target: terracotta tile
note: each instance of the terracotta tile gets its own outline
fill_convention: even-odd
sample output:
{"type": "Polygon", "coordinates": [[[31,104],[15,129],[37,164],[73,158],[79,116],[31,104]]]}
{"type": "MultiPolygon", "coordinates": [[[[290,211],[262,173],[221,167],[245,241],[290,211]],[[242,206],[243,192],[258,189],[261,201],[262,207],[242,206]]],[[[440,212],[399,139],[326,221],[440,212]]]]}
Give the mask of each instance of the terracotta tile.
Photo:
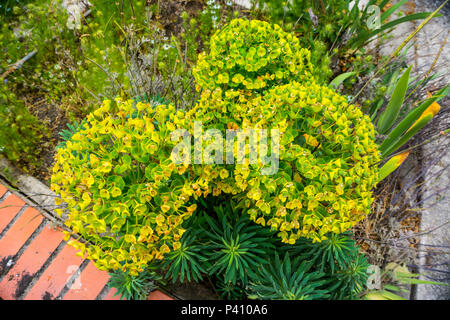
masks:
{"type": "Polygon", "coordinates": [[[4,195],[7,191],[8,189],[4,186],[0,184],[0,197],[4,195]]]}
{"type": "Polygon", "coordinates": [[[0,201],[0,232],[4,230],[4,229],[11,221],[25,204],[25,202],[15,195],[12,194],[5,198],[1,203],[0,201]]]}
{"type": "Polygon", "coordinates": [[[98,270],[92,262],[90,262],[82,272],[79,278],[75,280],[68,292],[64,295],[63,300],[94,300],[104,287],[110,278],[107,272],[98,270]]]}
{"type": "Polygon", "coordinates": [[[40,277],[38,281],[34,285],[26,296],[24,300],[41,300],[45,298],[54,300],[57,297],[67,282],[76,271],[81,264],[83,260],[79,257],[75,255],[76,251],[73,247],[66,245],[58,254],[52,262],[40,277]]]}
{"type": "Polygon", "coordinates": [[[165,294],[158,290],[157,290],[150,293],[147,300],[174,300],[174,299],[165,294]]]}
{"type": "Polygon", "coordinates": [[[20,282],[30,280],[33,275],[39,270],[55,249],[56,249],[63,239],[63,234],[59,231],[51,228],[50,224],[47,224],[30,244],[28,248],[24,252],[17,261],[15,265],[3,279],[0,283],[0,297],[5,300],[16,299],[15,295],[18,286],[20,282]]]}
{"type": "Polygon", "coordinates": [[[6,233],[0,240],[0,256],[4,257],[16,255],[19,250],[24,244],[30,236],[33,233],[43,220],[43,216],[39,212],[33,208],[29,207],[23,213],[14,223],[11,227],[6,233]]]}

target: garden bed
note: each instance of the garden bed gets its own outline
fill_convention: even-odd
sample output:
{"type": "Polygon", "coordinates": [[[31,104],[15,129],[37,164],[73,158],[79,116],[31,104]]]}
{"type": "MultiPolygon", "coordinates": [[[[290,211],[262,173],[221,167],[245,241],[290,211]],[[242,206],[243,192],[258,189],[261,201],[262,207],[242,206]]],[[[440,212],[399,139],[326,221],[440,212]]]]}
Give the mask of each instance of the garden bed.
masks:
{"type": "MultiPolygon", "coordinates": [[[[298,72],[305,72],[306,77],[314,77],[322,87],[335,87],[348,101],[352,101],[371,118],[379,133],[373,137],[385,152],[384,163],[389,163],[390,159],[400,159],[389,169],[387,165],[380,170],[389,170],[390,175],[379,184],[374,192],[375,201],[367,218],[352,227],[353,237],[370,263],[384,270],[389,263],[408,264],[410,270],[417,272],[417,254],[420,250],[421,216],[419,209],[423,202],[423,189],[421,185],[431,179],[425,172],[434,165],[422,156],[421,148],[414,147],[430,140],[435,141],[440,131],[446,131],[445,123],[449,108],[447,98],[440,101],[440,114],[434,118],[435,112],[427,121],[432,129],[422,136],[414,135],[401,143],[393,138],[394,129],[411,111],[420,108],[425,100],[432,106],[447,93],[431,73],[416,73],[420,77],[413,80],[409,75],[408,56],[398,55],[389,57],[379,48],[386,40],[377,35],[377,44],[368,44],[372,30],[366,26],[367,12],[360,16],[351,18],[351,12],[338,1],[326,8],[322,6],[308,10],[296,2],[288,11],[271,1],[260,1],[271,8],[270,12],[254,9],[245,9],[228,1],[154,1],[127,6],[126,1],[108,13],[116,24],[106,36],[110,43],[100,41],[95,31],[104,21],[101,17],[107,12],[94,7],[86,16],[80,27],[59,36],[48,38],[55,30],[44,30],[32,40],[40,42],[43,36],[47,46],[57,42],[55,52],[41,52],[50,49],[43,47],[37,56],[26,62],[22,68],[9,75],[5,84],[11,86],[11,92],[16,96],[9,96],[8,101],[22,101],[25,108],[15,112],[28,119],[23,128],[10,134],[13,139],[30,139],[30,143],[20,146],[6,154],[14,164],[49,186],[58,149],[70,148],[67,141],[74,142],[73,137],[81,130],[86,115],[93,111],[102,113],[101,109],[109,107],[103,101],[103,107],[99,109],[102,101],[120,94],[133,99],[138,111],[140,101],[149,103],[145,108],[154,108],[158,112],[147,114],[158,119],[157,127],[163,127],[173,118],[158,118],[163,112],[161,106],[168,108],[171,102],[175,107],[168,113],[186,112],[187,119],[193,115],[188,113],[198,99],[204,103],[223,103],[214,97],[201,99],[194,86],[201,86],[204,91],[216,88],[229,89],[229,84],[233,84],[243,97],[266,93],[262,90],[258,91],[256,84],[248,85],[237,78],[226,79],[222,75],[211,77],[207,75],[212,69],[205,69],[208,63],[216,63],[218,57],[209,52],[211,35],[222,28],[224,34],[229,27],[228,23],[237,17],[270,21],[271,25],[260,25],[271,32],[273,23],[280,23],[286,32],[294,31],[301,46],[311,50],[311,73],[300,68],[298,72]],[[401,90],[406,101],[400,100],[401,107],[392,118],[387,112],[395,107],[388,101],[394,96],[402,96],[401,90]],[[24,138],[17,135],[33,127],[38,130],[34,138],[24,138]],[[349,28],[345,33],[342,28],[348,20],[359,23],[360,30],[349,28]],[[48,58],[47,53],[52,57],[42,70],[36,69],[42,58],[48,58]],[[197,61],[197,55],[202,52],[209,53],[206,60],[197,61]],[[155,27],[151,36],[147,37],[146,23],[155,27]],[[386,137],[391,139],[398,144],[391,142],[392,146],[381,144],[386,137]],[[401,169],[393,171],[407,158],[401,169]],[[337,27],[330,23],[338,18],[337,27]],[[61,57],[62,61],[52,61],[56,57],[61,57]],[[431,92],[430,97],[425,96],[426,90],[431,92]],[[41,78],[33,76],[37,73],[41,74],[41,78]],[[133,25],[128,24],[126,20],[133,21],[133,25]],[[67,81],[73,85],[62,85],[67,81]],[[33,123],[39,123],[39,129],[33,123]],[[439,123],[443,125],[440,130],[439,123]]],[[[190,276],[204,274],[199,284],[185,282],[182,276],[174,285],[163,281],[163,287],[177,296],[189,299],[219,298],[216,285],[220,283],[221,298],[248,298],[240,284],[248,280],[242,276],[237,282],[225,283],[234,277],[228,269],[225,273],[225,282],[214,273],[224,273],[224,268],[210,266],[209,272],[190,271],[190,276]]],[[[67,16],[62,19],[56,17],[58,10],[44,5],[42,10],[17,7],[15,16],[32,12],[38,15],[48,10],[55,16],[55,27],[64,28],[67,16]]],[[[219,251],[211,235],[203,235],[185,246],[205,246],[203,250],[219,251]]],[[[310,146],[309,152],[315,153],[319,144],[312,134],[305,134],[297,143],[302,146],[310,146]]],[[[179,278],[181,270],[190,270],[187,266],[179,267],[169,261],[162,268],[171,274],[170,280],[179,278]]],[[[430,108],[425,107],[402,132],[404,136],[418,128],[419,122],[430,108]]],[[[367,297],[383,293],[381,283],[398,279],[390,274],[375,286],[364,291],[367,297]]],[[[185,205],[200,206],[207,216],[215,216],[217,212],[210,204],[201,207],[200,202],[190,202],[185,205]]],[[[277,85],[290,85],[290,76],[301,83],[305,78],[295,76],[286,71],[284,80],[278,81],[277,85]]],[[[267,68],[267,74],[260,73],[256,81],[266,80],[259,84],[261,88],[271,82],[269,74],[273,69],[267,68]]],[[[200,256],[198,266],[206,265],[208,260],[218,259],[219,253],[200,256]]],[[[429,14],[420,14],[408,6],[403,12],[424,20],[429,14]]],[[[384,6],[381,15],[396,12],[396,1],[384,6]]],[[[3,176],[13,182],[17,175],[10,169],[3,172],[3,176]]],[[[257,221],[259,227],[266,224],[264,217],[255,213],[253,221],[257,221]]],[[[121,165],[134,165],[140,161],[130,150],[135,160],[128,164],[118,161],[115,168],[121,165]]],[[[218,174],[225,181],[230,173],[217,169],[218,174]]],[[[279,43],[266,40],[267,48],[276,48],[279,43]]],[[[308,170],[299,169],[303,179],[309,179],[308,170]]],[[[85,240],[93,242],[94,238],[80,230],[85,240]]],[[[233,117],[227,117],[229,128],[234,128],[233,117]]],[[[294,85],[291,92],[302,91],[303,87],[294,85]]],[[[263,58],[266,53],[265,47],[256,53],[263,58]]],[[[253,290],[259,294],[265,290],[253,285],[253,290]]],[[[29,49],[36,43],[31,41],[22,47],[29,49]]],[[[445,151],[436,147],[435,153],[445,155],[445,151]]],[[[11,53],[14,49],[4,51],[11,62],[11,53]]],[[[160,164],[163,170],[167,169],[160,158],[156,163],[160,164]]],[[[284,63],[275,59],[274,68],[284,63]]],[[[333,298],[345,298],[332,291],[333,298]]],[[[67,160],[60,160],[58,165],[60,169],[67,160]]],[[[145,171],[145,176],[154,178],[154,174],[145,171]]],[[[235,220],[226,222],[238,228],[235,220]]],[[[282,253],[284,247],[277,243],[280,249],[274,250],[282,253]]],[[[310,295],[321,297],[320,290],[310,295]]],[[[286,262],[273,260],[272,263],[288,264],[286,262]]],[[[237,28],[236,35],[246,31],[237,28]]],[[[308,128],[301,127],[304,132],[311,133],[308,128]]],[[[14,17],[7,21],[14,26],[14,17]]],[[[233,202],[228,197],[222,203],[233,202]]],[[[65,189],[64,181],[57,180],[65,189]]],[[[200,174],[192,168],[191,174],[200,174]]],[[[265,232],[256,228],[254,233],[265,232]]],[[[322,268],[329,268],[313,266],[316,271],[322,268]]],[[[291,121],[294,116],[290,115],[286,120],[291,121]]],[[[99,134],[92,129],[90,135],[99,134]]],[[[225,48],[222,57],[229,53],[225,48]]],[[[356,121],[349,129],[358,126],[356,121]]],[[[251,205],[256,209],[256,199],[251,205]]],[[[353,291],[350,298],[357,298],[353,291]]],[[[299,241],[307,247],[311,244],[299,241]]],[[[139,169],[148,164],[144,161],[139,169]]],[[[344,237],[341,242],[351,241],[344,237]]],[[[0,71],[5,72],[5,67],[1,66],[0,71]]],[[[134,118],[135,114],[130,113],[129,118],[134,118]]],[[[177,248],[172,246],[172,251],[177,252],[177,248]]],[[[131,265],[131,270],[140,269],[131,265]]],[[[89,120],[92,126],[97,122],[89,120]]],[[[156,205],[162,206],[167,200],[156,205]]],[[[290,241],[285,235],[283,240],[290,241]]],[[[110,270],[112,265],[105,264],[110,270]]],[[[26,28],[20,32],[29,32],[26,28]]],[[[280,95],[279,99],[288,99],[280,95]]],[[[84,172],[81,166],[78,172],[84,172]]],[[[259,297],[277,297],[269,295],[259,297]]],[[[154,183],[150,178],[147,183],[154,183]]],[[[407,299],[412,294],[406,293],[407,299]]],[[[110,26],[109,22],[102,27],[110,26]]],[[[389,18],[395,21],[395,16],[389,18]]],[[[275,220],[269,220],[273,225],[275,220]]],[[[301,256],[306,254],[296,252],[301,256]]]]}

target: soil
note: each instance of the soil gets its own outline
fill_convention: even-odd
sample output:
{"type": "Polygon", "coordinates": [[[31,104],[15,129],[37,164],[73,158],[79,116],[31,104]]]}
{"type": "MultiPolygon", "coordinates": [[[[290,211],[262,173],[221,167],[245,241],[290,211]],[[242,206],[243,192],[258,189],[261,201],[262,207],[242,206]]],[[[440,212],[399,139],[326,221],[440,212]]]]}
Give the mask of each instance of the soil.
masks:
{"type": "Polygon", "coordinates": [[[58,133],[67,128],[68,120],[65,115],[64,111],[60,109],[57,105],[51,104],[43,97],[40,97],[31,99],[26,97],[26,104],[31,113],[36,116],[48,131],[42,138],[37,149],[39,152],[36,156],[38,160],[37,166],[28,168],[29,172],[28,173],[45,183],[48,184],[51,176],[51,169],[53,166],[56,145],[62,140],[58,133]]]}
{"type": "Polygon", "coordinates": [[[187,300],[218,300],[219,298],[212,288],[212,284],[206,281],[198,283],[193,282],[187,283],[179,283],[171,284],[167,285],[165,289],[172,294],[182,299],[187,300]]]}
{"type": "Polygon", "coordinates": [[[205,8],[205,1],[195,0],[180,0],[168,0],[164,1],[156,0],[149,0],[147,5],[154,5],[159,3],[159,15],[156,16],[155,19],[161,25],[168,35],[173,34],[179,34],[182,30],[182,21],[181,14],[185,11],[191,16],[196,16],[198,11],[199,12],[205,8]]]}

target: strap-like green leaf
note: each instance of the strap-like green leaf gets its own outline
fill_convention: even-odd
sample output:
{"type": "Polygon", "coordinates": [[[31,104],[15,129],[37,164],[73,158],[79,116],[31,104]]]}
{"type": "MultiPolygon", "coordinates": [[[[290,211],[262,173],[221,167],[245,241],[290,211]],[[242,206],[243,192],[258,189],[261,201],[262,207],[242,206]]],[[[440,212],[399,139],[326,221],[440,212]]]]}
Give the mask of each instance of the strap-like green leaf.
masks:
{"type": "Polygon", "coordinates": [[[408,85],[409,77],[412,65],[402,74],[394,90],[390,100],[386,108],[379,118],[378,123],[378,129],[379,133],[383,134],[387,132],[392,126],[396,121],[400,112],[401,107],[403,103],[408,85]]]}
{"type": "Polygon", "coordinates": [[[408,155],[409,154],[399,154],[401,155],[392,158],[387,161],[380,170],[379,175],[379,181],[383,180],[385,178],[394,171],[401,165],[408,155]]]}
{"type": "Polygon", "coordinates": [[[380,10],[381,10],[388,4],[390,0],[384,0],[379,4],[380,10]]]}
{"type": "Polygon", "coordinates": [[[407,278],[403,279],[402,278],[402,283],[407,284],[426,284],[435,285],[450,286],[450,284],[442,282],[430,281],[426,280],[423,280],[412,278],[405,279],[407,278]]]}
{"type": "Polygon", "coordinates": [[[381,22],[383,22],[396,11],[397,11],[399,7],[403,5],[407,0],[402,0],[397,3],[393,5],[388,9],[381,15],[381,22]]]}
{"type": "Polygon", "coordinates": [[[388,136],[379,147],[379,150],[383,153],[389,148],[391,148],[401,137],[414,123],[432,103],[439,101],[442,97],[446,96],[450,90],[450,87],[445,87],[439,91],[436,95],[428,99],[416,108],[410,111],[400,123],[390,132],[388,136]]]}
{"type": "Polygon", "coordinates": [[[329,86],[335,88],[335,89],[339,87],[339,85],[343,83],[346,79],[352,76],[357,74],[357,72],[347,72],[339,75],[330,82],[329,86]]]}
{"type": "Polygon", "coordinates": [[[382,152],[382,158],[384,158],[392,153],[398,149],[402,146],[412,137],[428,123],[432,118],[432,114],[428,114],[417,122],[411,130],[410,130],[401,137],[398,141],[398,142],[393,145],[384,152],[382,152]]]}
{"type": "MultiPolygon", "coordinates": [[[[402,23],[414,20],[426,19],[427,18],[433,13],[431,12],[425,12],[421,13],[417,13],[405,16],[382,25],[380,28],[374,30],[363,37],[359,37],[356,44],[355,43],[354,47],[358,47],[363,44],[367,41],[372,38],[376,35],[380,33],[396,26],[402,23]]],[[[441,14],[437,14],[433,17],[438,17],[442,16],[441,14]]]]}
{"type": "Polygon", "coordinates": [[[385,290],[382,290],[381,293],[387,300],[406,300],[406,299],[389,291],[385,290]]]}

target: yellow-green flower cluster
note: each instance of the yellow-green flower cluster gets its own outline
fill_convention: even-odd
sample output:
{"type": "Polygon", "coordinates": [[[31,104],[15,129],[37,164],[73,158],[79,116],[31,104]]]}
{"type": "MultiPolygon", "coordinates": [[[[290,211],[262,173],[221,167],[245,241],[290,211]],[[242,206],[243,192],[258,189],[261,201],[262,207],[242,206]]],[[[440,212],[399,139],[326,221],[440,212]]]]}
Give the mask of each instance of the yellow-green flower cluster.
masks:
{"type": "Polygon", "coordinates": [[[300,47],[299,40],[293,34],[284,32],[280,26],[257,20],[234,19],[227,26],[213,35],[210,42],[210,53],[200,53],[197,64],[194,68],[194,76],[199,88],[212,90],[218,87],[224,90],[238,91],[242,94],[255,93],[260,93],[274,85],[284,84],[294,80],[298,81],[311,80],[312,66],[310,60],[310,51],[300,47]]]}
{"type": "Polygon", "coordinates": [[[67,239],[72,235],[74,239],[68,242],[77,249],[79,254],[95,261],[96,266],[103,270],[123,268],[135,274],[141,271],[152,259],[161,259],[170,247],[177,247],[184,230],[180,224],[195,211],[195,205],[186,205],[182,195],[183,180],[170,179],[175,170],[185,170],[175,166],[170,160],[171,145],[163,142],[170,139],[170,130],[175,128],[171,121],[166,121],[169,114],[173,118],[178,116],[174,106],[165,106],[152,107],[148,104],[140,103],[134,104],[132,100],[124,101],[117,99],[114,108],[107,99],[100,108],[88,116],[85,129],[75,134],[65,147],[58,150],[51,180],[51,187],[66,205],[65,211],[69,214],[65,224],[74,232],[66,234],[67,239]],[[157,123],[165,123],[157,128],[157,123]]]}
{"type": "Polygon", "coordinates": [[[263,176],[259,173],[263,165],[236,165],[233,170],[226,171],[223,165],[212,170],[219,173],[220,177],[209,182],[212,194],[218,196],[223,192],[234,194],[237,200],[242,202],[247,212],[256,223],[269,226],[274,230],[278,230],[283,242],[292,244],[300,237],[306,237],[318,241],[324,240],[328,232],[341,233],[351,228],[368,214],[373,200],[371,191],[376,183],[378,175],[378,168],[375,164],[380,160],[375,138],[375,130],[368,116],[364,115],[358,107],[348,104],[346,98],[338,94],[331,89],[312,83],[304,85],[294,81],[288,84],[273,87],[264,94],[244,101],[229,100],[219,87],[212,92],[204,93],[198,105],[185,116],[189,119],[202,119],[204,127],[211,128],[224,127],[234,129],[256,128],[269,129],[278,129],[281,133],[279,170],[275,175],[263,176]]]}
{"type": "MultiPolygon", "coordinates": [[[[169,251],[180,247],[180,239],[183,233],[182,222],[196,212],[195,202],[202,197],[232,194],[254,222],[277,231],[283,242],[293,244],[300,236],[322,242],[329,232],[340,233],[350,229],[368,213],[373,200],[371,190],[378,180],[379,153],[374,140],[375,131],[370,119],[355,106],[348,104],[345,98],[327,87],[319,86],[309,77],[308,51],[300,48],[295,37],[284,33],[276,26],[257,21],[250,22],[238,19],[233,21],[211,39],[211,54],[202,56],[194,74],[203,92],[197,104],[187,112],[177,110],[171,105],[154,106],[117,99],[114,104],[107,100],[98,110],[88,116],[85,128],[74,135],[64,148],[58,150],[52,178],[52,188],[67,206],[68,218],[65,224],[73,230],[71,244],[103,270],[122,268],[136,274],[154,259],[160,259],[169,251]],[[277,129],[281,134],[279,141],[279,170],[273,175],[260,175],[264,163],[222,164],[174,164],[171,159],[171,153],[178,142],[171,140],[171,133],[178,129],[185,129],[194,137],[194,121],[202,122],[203,130],[216,129],[226,136],[226,130],[251,129],[277,129]],[[239,74],[253,82],[261,70],[271,75],[280,70],[284,76],[268,81],[264,80],[264,86],[255,88],[243,81],[236,83],[231,79],[239,74]],[[266,67],[259,62],[248,67],[237,62],[232,67],[227,67],[230,57],[246,57],[252,47],[256,47],[255,60],[266,59],[266,67]],[[215,68],[221,72],[228,69],[229,82],[219,82],[217,74],[208,75],[215,68]],[[273,48],[280,49],[280,54],[268,59],[273,48]],[[266,50],[259,55],[257,45],[266,50]],[[218,68],[219,56],[224,64],[218,68]],[[237,42],[233,47],[232,35],[237,42]]],[[[247,160],[252,151],[246,148],[247,160]]]]}

